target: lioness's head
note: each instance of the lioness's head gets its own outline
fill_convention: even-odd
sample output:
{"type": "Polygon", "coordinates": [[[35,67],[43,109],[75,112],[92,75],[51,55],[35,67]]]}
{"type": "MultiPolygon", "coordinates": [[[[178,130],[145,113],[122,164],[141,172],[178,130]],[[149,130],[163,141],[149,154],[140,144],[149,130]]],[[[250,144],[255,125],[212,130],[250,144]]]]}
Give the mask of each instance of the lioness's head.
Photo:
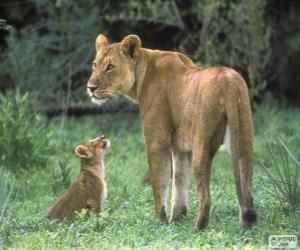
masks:
{"type": "Polygon", "coordinates": [[[83,144],[79,145],[75,148],[75,152],[78,157],[83,160],[85,160],[88,162],[93,163],[99,160],[103,155],[106,149],[110,147],[110,142],[103,134],[103,136],[90,140],[83,144]]]}
{"type": "Polygon", "coordinates": [[[109,44],[107,38],[101,34],[97,38],[95,43],[96,49],[96,56],[92,64],[92,74],[87,84],[87,92],[94,103],[102,104],[111,95],[117,92],[121,92],[125,94],[129,92],[135,83],[135,67],[138,55],[141,48],[141,41],[139,37],[135,35],[128,35],[119,43],[109,44]]]}

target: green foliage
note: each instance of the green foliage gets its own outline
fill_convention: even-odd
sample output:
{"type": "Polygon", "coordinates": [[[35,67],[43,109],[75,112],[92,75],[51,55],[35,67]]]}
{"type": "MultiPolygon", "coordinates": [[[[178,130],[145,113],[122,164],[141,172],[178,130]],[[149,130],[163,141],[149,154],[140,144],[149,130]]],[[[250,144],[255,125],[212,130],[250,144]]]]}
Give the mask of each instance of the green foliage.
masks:
{"type": "MultiPolygon", "coordinates": [[[[138,31],[142,37],[147,37],[146,46],[156,41],[155,31],[173,29],[175,34],[170,38],[174,41],[169,43],[170,49],[175,49],[186,53],[202,66],[215,65],[229,65],[239,70],[246,77],[250,90],[251,99],[259,96],[266,86],[267,65],[270,61],[270,25],[264,20],[266,0],[240,1],[229,1],[221,0],[215,1],[201,0],[183,4],[173,0],[138,1],[134,0],[99,3],[95,0],[81,2],[60,0],[54,1],[42,1],[34,0],[33,4],[39,12],[34,15],[42,16],[46,14],[47,18],[37,18],[35,23],[30,24],[18,31],[13,29],[6,38],[8,48],[2,57],[4,62],[0,64],[1,74],[6,74],[21,91],[31,91],[32,100],[39,104],[40,109],[68,108],[70,106],[85,106],[90,105],[84,89],[90,73],[90,63],[94,54],[94,40],[99,32],[107,34],[110,38],[119,40],[121,36],[138,31]],[[149,36],[148,25],[154,25],[153,35],[149,36]]],[[[14,10],[22,15],[19,9],[14,10]]]]}
{"type": "Polygon", "coordinates": [[[65,161],[60,161],[58,162],[58,166],[55,170],[54,174],[52,178],[52,189],[55,194],[59,194],[61,192],[65,190],[70,187],[71,181],[71,167],[67,165],[65,161]]]}
{"type": "Polygon", "coordinates": [[[277,62],[272,64],[273,69],[272,82],[270,86],[279,97],[285,95],[290,102],[300,104],[300,85],[298,84],[300,80],[299,68],[300,62],[300,31],[299,33],[300,21],[299,16],[300,8],[296,8],[295,2],[289,1],[283,1],[278,7],[278,9],[273,11],[272,20],[272,25],[274,28],[272,32],[272,55],[271,62],[277,62]],[[286,5],[286,10],[290,10],[288,12],[282,11],[286,5]]]}
{"type": "Polygon", "coordinates": [[[29,171],[38,168],[43,168],[47,164],[49,157],[53,151],[53,147],[51,145],[51,141],[53,137],[53,133],[47,129],[47,120],[40,114],[32,112],[28,107],[28,94],[23,95],[16,93],[15,95],[11,94],[5,96],[1,93],[0,98],[0,108],[1,112],[0,121],[0,150],[1,154],[0,163],[5,169],[16,175],[20,175],[24,173],[24,171],[29,171]]]}
{"type": "Polygon", "coordinates": [[[13,188],[13,177],[7,173],[5,172],[0,168],[0,225],[1,225],[6,213],[8,206],[11,201],[12,192],[13,188]]]}
{"type": "Polygon", "coordinates": [[[101,20],[101,16],[98,8],[94,8],[95,1],[87,1],[83,4],[75,1],[39,1],[37,0],[33,2],[41,15],[47,15],[47,18],[42,20],[19,31],[13,30],[7,38],[7,53],[0,67],[1,72],[10,76],[14,83],[23,92],[28,90],[31,94],[32,100],[39,104],[39,108],[43,110],[70,106],[70,100],[75,103],[84,98],[87,100],[84,85],[87,79],[90,68],[89,62],[94,53],[94,40],[100,30],[105,31],[99,24],[101,20]],[[84,71],[85,77],[80,77],[84,71]]]}
{"type": "Polygon", "coordinates": [[[8,30],[12,28],[12,25],[11,27],[8,23],[7,25],[7,20],[3,19],[0,19],[0,31],[1,29],[4,30],[8,30]]]}
{"type": "Polygon", "coordinates": [[[269,143],[267,144],[269,160],[264,160],[258,159],[260,165],[263,169],[267,175],[267,181],[271,184],[271,188],[265,185],[262,185],[262,188],[272,195],[284,206],[288,206],[289,209],[295,210],[300,208],[300,164],[299,159],[292,151],[280,136],[273,144],[269,143]]]}

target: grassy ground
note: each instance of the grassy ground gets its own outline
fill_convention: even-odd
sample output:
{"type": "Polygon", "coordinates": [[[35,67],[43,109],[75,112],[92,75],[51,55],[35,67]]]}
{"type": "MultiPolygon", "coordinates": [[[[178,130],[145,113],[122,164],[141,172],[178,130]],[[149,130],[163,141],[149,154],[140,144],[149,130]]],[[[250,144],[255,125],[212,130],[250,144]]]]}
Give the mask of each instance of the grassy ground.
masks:
{"type": "MultiPolygon", "coordinates": [[[[150,187],[141,185],[141,179],[147,167],[147,161],[143,139],[141,132],[139,116],[131,114],[97,115],[78,119],[70,118],[66,121],[63,132],[59,130],[60,119],[52,120],[50,125],[57,135],[52,143],[56,145],[57,151],[50,164],[42,170],[18,178],[15,183],[17,193],[9,208],[7,216],[0,228],[0,248],[15,249],[91,249],[113,248],[118,249],[130,248],[183,249],[198,248],[202,246],[210,247],[214,249],[221,249],[246,246],[246,249],[268,249],[268,236],[275,234],[297,234],[300,241],[300,211],[294,212],[290,211],[271,195],[261,189],[261,185],[265,183],[264,175],[260,167],[255,163],[255,174],[253,182],[253,190],[258,216],[258,222],[252,229],[244,231],[238,229],[238,208],[230,159],[225,151],[219,151],[213,163],[213,170],[211,182],[213,205],[209,226],[205,231],[199,232],[194,227],[197,209],[197,203],[193,181],[190,190],[189,211],[187,217],[178,222],[167,225],[161,223],[154,217],[152,199],[152,191],[150,187]],[[43,216],[48,206],[56,200],[58,196],[53,190],[53,176],[59,160],[63,160],[72,170],[71,180],[74,181],[79,171],[79,162],[73,152],[76,145],[87,139],[104,134],[111,140],[112,146],[105,159],[108,188],[108,196],[105,206],[105,212],[95,217],[87,218],[80,216],[73,222],[53,223],[45,221],[43,216]]],[[[261,107],[255,116],[255,152],[258,157],[263,157],[265,153],[265,143],[282,130],[293,131],[299,129],[300,119],[300,110],[279,111],[271,106],[261,107]]]]}

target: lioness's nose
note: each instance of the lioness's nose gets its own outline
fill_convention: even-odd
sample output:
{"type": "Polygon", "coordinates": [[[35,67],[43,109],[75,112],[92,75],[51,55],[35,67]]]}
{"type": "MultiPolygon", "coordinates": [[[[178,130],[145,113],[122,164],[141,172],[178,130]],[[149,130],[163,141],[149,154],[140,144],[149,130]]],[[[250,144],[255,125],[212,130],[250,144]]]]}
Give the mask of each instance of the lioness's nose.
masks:
{"type": "Polygon", "coordinates": [[[91,92],[94,92],[97,88],[97,86],[87,86],[88,90],[89,88],[91,92]]]}

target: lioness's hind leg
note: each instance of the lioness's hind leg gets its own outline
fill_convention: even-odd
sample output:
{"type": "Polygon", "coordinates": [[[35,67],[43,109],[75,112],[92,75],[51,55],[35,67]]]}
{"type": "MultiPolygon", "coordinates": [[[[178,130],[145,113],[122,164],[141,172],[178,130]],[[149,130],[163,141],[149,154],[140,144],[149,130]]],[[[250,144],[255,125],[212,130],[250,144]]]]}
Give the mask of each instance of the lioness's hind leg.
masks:
{"type": "Polygon", "coordinates": [[[199,211],[197,220],[196,225],[198,229],[204,229],[207,225],[209,220],[211,204],[210,189],[211,160],[209,146],[208,144],[203,144],[197,147],[193,153],[192,166],[193,175],[195,180],[196,186],[199,202],[199,211]]]}
{"type": "Polygon", "coordinates": [[[193,145],[192,164],[192,170],[196,185],[199,202],[199,212],[196,225],[199,230],[204,229],[207,225],[209,220],[211,204],[210,189],[210,180],[212,160],[219,147],[223,140],[225,131],[225,118],[224,114],[217,104],[215,104],[206,109],[200,110],[198,114],[195,114],[194,121],[193,145]],[[214,116],[214,120],[210,118],[214,116]]]}
{"type": "Polygon", "coordinates": [[[172,204],[171,221],[175,221],[175,220],[179,219],[187,214],[187,210],[188,196],[190,177],[190,161],[188,153],[184,153],[174,150],[173,155],[173,172],[172,195],[172,204]]]}

